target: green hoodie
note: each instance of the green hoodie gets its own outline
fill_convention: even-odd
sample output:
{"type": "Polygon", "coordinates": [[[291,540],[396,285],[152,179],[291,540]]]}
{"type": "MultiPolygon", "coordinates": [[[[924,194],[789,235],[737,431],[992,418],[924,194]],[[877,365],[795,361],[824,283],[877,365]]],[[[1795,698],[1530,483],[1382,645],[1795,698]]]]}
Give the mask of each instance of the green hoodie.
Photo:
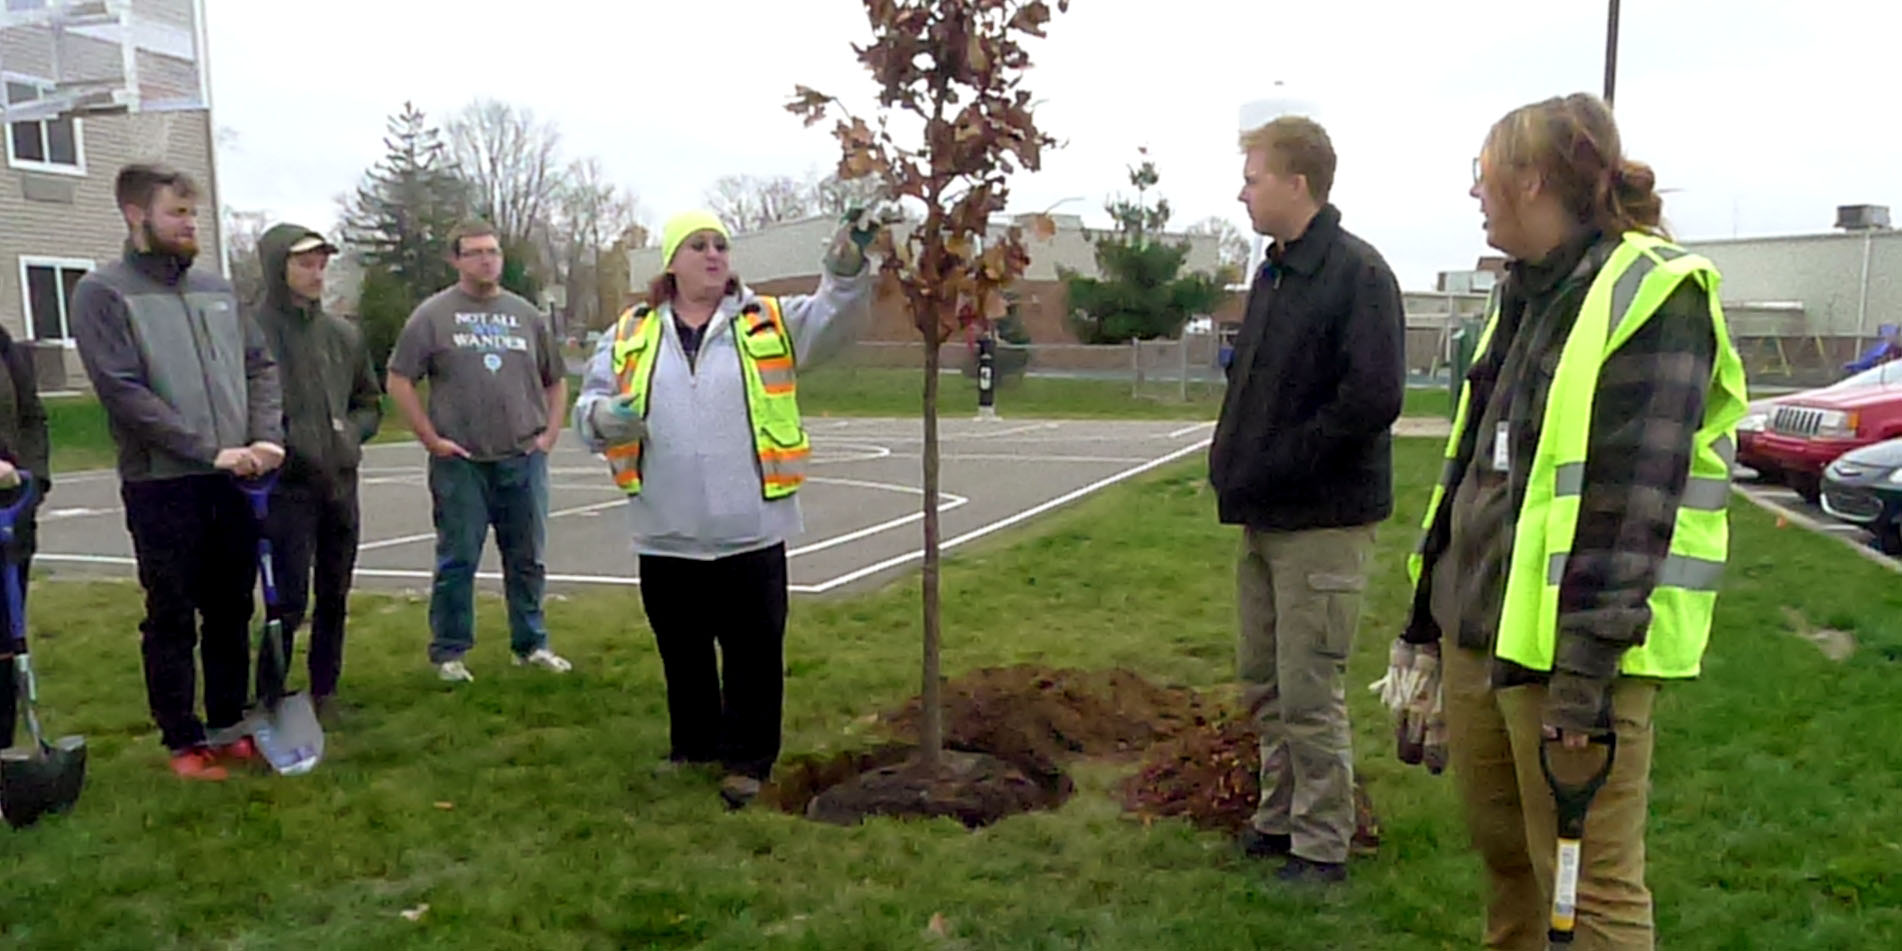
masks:
{"type": "Polygon", "coordinates": [[[355,473],[361,458],[360,443],[375,435],[381,423],[380,392],[360,330],[347,320],[323,313],[320,302],[298,300],[288,287],[286,271],[291,246],[306,237],[323,235],[301,226],[282,224],[269,229],[259,240],[259,254],[266,292],[254,311],[276,358],[282,387],[287,456],[283,478],[298,480],[321,474],[333,477],[355,473]]]}

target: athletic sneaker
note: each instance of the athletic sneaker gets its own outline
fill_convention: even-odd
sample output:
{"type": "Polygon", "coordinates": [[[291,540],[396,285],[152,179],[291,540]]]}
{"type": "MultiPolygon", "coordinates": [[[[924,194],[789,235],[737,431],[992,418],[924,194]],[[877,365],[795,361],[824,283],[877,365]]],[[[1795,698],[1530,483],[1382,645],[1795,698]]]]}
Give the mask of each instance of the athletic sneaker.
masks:
{"type": "Polygon", "coordinates": [[[546,648],[539,648],[525,656],[515,655],[513,662],[516,666],[535,666],[558,673],[564,673],[572,670],[572,665],[566,660],[546,648]]]}

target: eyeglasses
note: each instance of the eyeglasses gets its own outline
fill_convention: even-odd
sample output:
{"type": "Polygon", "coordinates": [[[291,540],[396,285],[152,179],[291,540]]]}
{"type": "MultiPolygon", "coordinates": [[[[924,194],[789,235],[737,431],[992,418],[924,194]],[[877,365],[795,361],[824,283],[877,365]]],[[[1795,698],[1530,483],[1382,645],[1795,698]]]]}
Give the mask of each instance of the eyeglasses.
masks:
{"type": "MultiPolygon", "coordinates": [[[[709,243],[707,238],[702,237],[694,239],[688,243],[688,247],[695,252],[702,253],[706,252],[709,243]]],[[[716,239],[712,241],[713,250],[725,254],[728,250],[728,243],[723,239],[716,239]]]]}
{"type": "Polygon", "coordinates": [[[1482,160],[1478,157],[1472,158],[1472,181],[1474,185],[1480,184],[1483,179],[1483,169],[1482,160]]]}

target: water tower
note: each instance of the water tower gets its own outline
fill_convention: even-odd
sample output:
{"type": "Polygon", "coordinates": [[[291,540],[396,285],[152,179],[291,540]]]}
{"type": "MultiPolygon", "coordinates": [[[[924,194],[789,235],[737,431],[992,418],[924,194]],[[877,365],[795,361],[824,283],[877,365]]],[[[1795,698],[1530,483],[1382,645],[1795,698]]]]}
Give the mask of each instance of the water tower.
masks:
{"type": "MultiPolygon", "coordinates": [[[[1325,124],[1318,102],[1282,81],[1276,80],[1268,97],[1242,103],[1239,114],[1239,128],[1243,133],[1257,128],[1281,116],[1292,115],[1304,116],[1325,124]]],[[[1254,234],[1250,263],[1243,280],[1251,279],[1265,252],[1267,238],[1254,234]]]]}

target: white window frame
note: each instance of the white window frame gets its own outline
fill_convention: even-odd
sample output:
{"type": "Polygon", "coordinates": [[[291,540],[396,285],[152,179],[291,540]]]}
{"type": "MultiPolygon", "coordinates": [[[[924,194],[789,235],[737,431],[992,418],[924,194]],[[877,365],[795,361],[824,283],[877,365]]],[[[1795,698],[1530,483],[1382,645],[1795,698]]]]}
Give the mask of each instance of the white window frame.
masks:
{"type": "MultiPolygon", "coordinates": [[[[72,118],[76,164],[70,165],[54,162],[18,158],[15,153],[12,129],[13,123],[5,123],[5,147],[9,167],[19,170],[78,177],[86,177],[87,165],[84,135],[84,120],[75,114],[72,118]]],[[[43,94],[54,85],[50,79],[21,73],[0,73],[0,83],[32,84],[42,88],[43,94]]],[[[43,125],[50,120],[26,120],[42,125],[42,143],[48,138],[43,125]]],[[[0,94],[4,94],[4,89],[0,87],[0,94]]]]}
{"type": "MultiPolygon", "coordinates": [[[[18,258],[23,321],[23,339],[38,342],[47,342],[38,337],[33,311],[28,271],[31,267],[54,268],[56,280],[60,270],[83,270],[90,273],[98,267],[93,259],[66,258],[22,255],[18,258]]],[[[72,335],[71,316],[67,309],[69,302],[62,297],[60,301],[60,323],[63,336],[57,342],[67,349],[76,349],[76,342],[72,335]]],[[[56,286],[63,294],[64,284],[56,281],[56,286]]]]}

